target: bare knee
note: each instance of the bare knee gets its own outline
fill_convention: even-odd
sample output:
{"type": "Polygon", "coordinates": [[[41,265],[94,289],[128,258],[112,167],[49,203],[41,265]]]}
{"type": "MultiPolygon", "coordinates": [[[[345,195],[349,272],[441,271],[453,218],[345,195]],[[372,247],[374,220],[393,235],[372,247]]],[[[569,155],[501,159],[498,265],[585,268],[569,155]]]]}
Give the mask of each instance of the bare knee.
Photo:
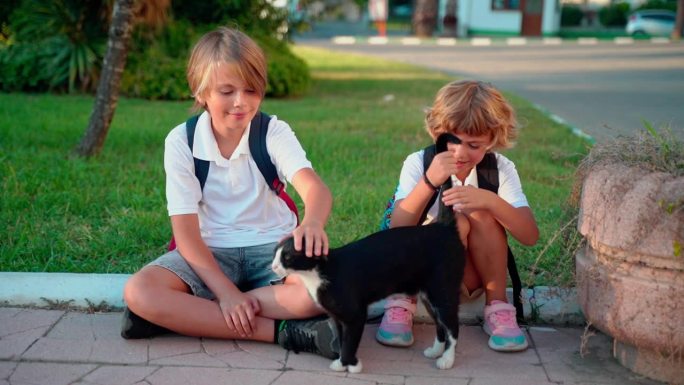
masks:
{"type": "Polygon", "coordinates": [[[131,276],[124,286],[123,297],[126,304],[130,309],[136,313],[139,313],[141,309],[148,308],[147,304],[150,302],[149,298],[149,289],[144,277],[145,275],[143,271],[139,271],[131,276]]]}
{"type": "Polygon", "coordinates": [[[479,210],[473,212],[468,215],[468,219],[470,228],[469,237],[472,235],[477,236],[485,235],[489,240],[493,241],[496,239],[506,241],[506,235],[503,227],[489,211],[485,210],[479,210]]]}
{"type": "Polygon", "coordinates": [[[159,303],[158,299],[160,293],[166,290],[175,290],[188,291],[187,286],[174,274],[160,267],[146,267],[134,274],[133,274],[125,284],[123,294],[124,300],[129,309],[139,315],[144,315],[151,316],[158,312],[157,308],[159,303]]]}

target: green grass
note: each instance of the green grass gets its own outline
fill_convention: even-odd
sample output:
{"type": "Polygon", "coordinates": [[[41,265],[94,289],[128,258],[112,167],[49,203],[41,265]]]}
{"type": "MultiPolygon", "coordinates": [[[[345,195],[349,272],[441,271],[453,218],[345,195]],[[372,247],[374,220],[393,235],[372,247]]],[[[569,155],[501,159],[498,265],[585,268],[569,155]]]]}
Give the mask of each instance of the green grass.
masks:
{"type": "MultiPolygon", "coordinates": [[[[94,159],[81,159],[71,155],[87,124],[93,101],[92,97],[0,93],[0,271],[22,271],[131,273],[164,251],[170,234],[164,194],[163,141],[169,130],[189,116],[190,102],[155,102],[121,98],[102,154],[94,159]]],[[[295,52],[309,62],[314,80],[313,88],[305,98],[264,101],[263,110],[290,122],[319,174],[330,187],[334,196],[334,207],[327,229],[332,245],[337,246],[376,231],[385,205],[395,188],[403,160],[410,153],[430,143],[423,127],[423,109],[430,104],[437,90],[452,78],[442,74],[403,64],[296,46],[295,52]]],[[[576,166],[587,150],[585,142],[571,134],[568,129],[553,122],[522,99],[508,95],[517,109],[523,127],[518,146],[506,153],[517,165],[525,189],[541,228],[541,240],[537,246],[528,248],[512,243],[524,280],[529,284],[568,284],[572,275],[572,259],[561,242],[547,244],[563,225],[562,218],[576,166]]]]}

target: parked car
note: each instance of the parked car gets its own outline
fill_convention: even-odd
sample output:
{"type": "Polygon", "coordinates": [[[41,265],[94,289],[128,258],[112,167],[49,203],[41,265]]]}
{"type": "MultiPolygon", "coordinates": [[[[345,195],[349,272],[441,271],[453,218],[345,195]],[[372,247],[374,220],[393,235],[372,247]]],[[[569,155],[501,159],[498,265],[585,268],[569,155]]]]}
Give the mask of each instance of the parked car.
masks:
{"type": "Polygon", "coordinates": [[[674,12],[666,10],[641,10],[630,14],[626,27],[626,33],[635,36],[643,35],[656,36],[669,36],[674,29],[676,15],[674,12]]]}

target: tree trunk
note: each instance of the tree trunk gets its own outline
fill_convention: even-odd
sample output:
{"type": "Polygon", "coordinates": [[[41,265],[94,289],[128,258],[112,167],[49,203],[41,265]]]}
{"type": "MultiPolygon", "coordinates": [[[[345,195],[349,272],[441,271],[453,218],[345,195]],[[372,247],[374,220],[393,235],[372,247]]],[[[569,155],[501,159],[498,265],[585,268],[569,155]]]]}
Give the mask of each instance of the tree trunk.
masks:
{"type": "Polygon", "coordinates": [[[412,23],[413,25],[414,34],[419,37],[430,37],[432,36],[436,26],[438,11],[438,0],[416,0],[412,23]]]}
{"type": "Polygon", "coordinates": [[[127,57],[133,23],[133,7],[135,0],[116,0],[114,4],[112,19],[109,31],[108,46],[98,86],[94,107],[85,133],[75,152],[80,156],[88,157],[99,154],[103,146],[116,108],[121,79],[127,57]]]}
{"type": "Polygon", "coordinates": [[[684,27],[684,0],[678,0],[677,7],[676,19],[675,23],[675,27],[671,35],[672,40],[677,41],[681,39],[682,30],[684,27]]]}

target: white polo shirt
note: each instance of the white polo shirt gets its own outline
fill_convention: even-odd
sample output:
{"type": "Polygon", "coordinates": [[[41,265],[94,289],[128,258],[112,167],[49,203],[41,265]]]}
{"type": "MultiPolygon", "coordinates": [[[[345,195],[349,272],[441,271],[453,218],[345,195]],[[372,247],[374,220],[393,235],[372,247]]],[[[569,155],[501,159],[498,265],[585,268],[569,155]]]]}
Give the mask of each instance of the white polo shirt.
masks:
{"type": "MultiPolygon", "coordinates": [[[[228,160],[221,155],[211,128],[210,115],[205,111],[198,119],[194,137],[193,153],[189,150],[185,123],[178,125],[168,135],[165,141],[164,166],[166,173],[166,185],[167,207],[169,215],[198,214],[201,236],[207,245],[213,247],[245,247],[279,241],[296,227],[297,219],[284,202],[270,190],[250,153],[248,140],[250,128],[245,131],[237,147],[228,160]],[[193,155],[197,158],[210,161],[208,176],[203,191],[194,172],[193,155]]],[[[295,174],[303,168],[312,168],[303,149],[288,124],[272,116],[266,138],[267,149],[281,179],[290,182],[295,174]]]]}
{"type": "MultiPolygon", "coordinates": [[[[513,162],[499,153],[495,153],[497,163],[499,178],[499,182],[498,195],[504,200],[516,208],[529,206],[527,199],[523,192],[519,176],[513,162]]],[[[411,154],[405,160],[401,171],[399,185],[395,194],[395,200],[405,199],[409,194],[422,179],[424,171],[423,158],[424,149],[419,151],[411,154]]],[[[467,185],[478,187],[477,173],[475,166],[467,177],[464,184],[458,181],[458,185],[467,185]]],[[[438,214],[439,201],[437,199],[430,209],[429,209],[425,223],[430,223],[438,214]]]]}

